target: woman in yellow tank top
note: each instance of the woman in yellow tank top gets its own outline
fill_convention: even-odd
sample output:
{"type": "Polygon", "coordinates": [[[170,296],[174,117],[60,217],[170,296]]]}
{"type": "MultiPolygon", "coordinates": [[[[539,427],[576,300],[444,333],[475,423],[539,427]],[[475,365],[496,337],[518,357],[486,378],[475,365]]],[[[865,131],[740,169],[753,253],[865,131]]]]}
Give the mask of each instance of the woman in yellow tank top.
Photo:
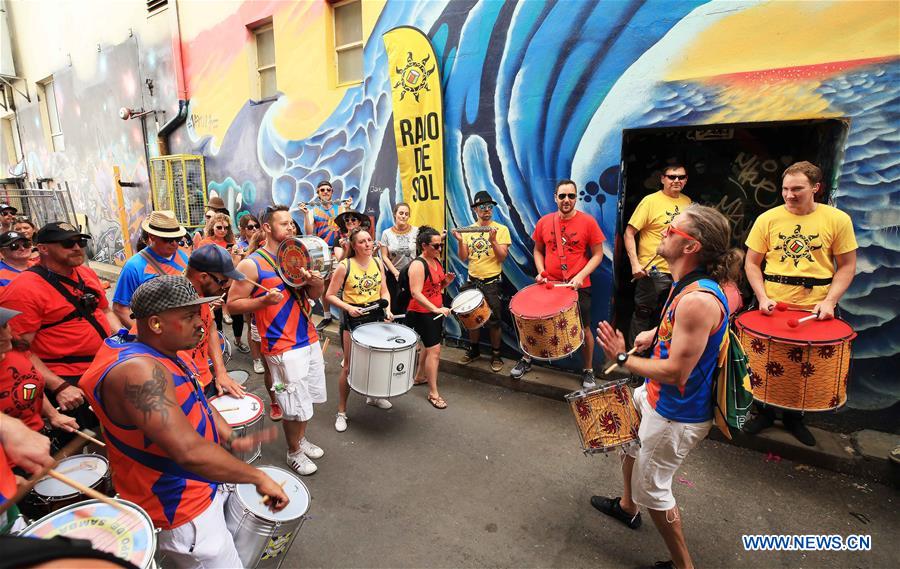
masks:
{"type": "MultiPolygon", "coordinates": [[[[373,238],[366,229],[356,228],[348,236],[349,248],[349,256],[339,263],[332,276],[325,298],[333,305],[342,309],[341,332],[344,357],[342,370],[339,380],[339,401],[335,425],[336,431],[343,432],[346,428],[346,409],[349,392],[348,376],[350,367],[351,341],[351,332],[357,327],[365,323],[390,320],[394,317],[389,310],[390,296],[384,276],[385,272],[381,261],[373,256],[375,245],[373,238]],[[387,302],[382,302],[386,307],[378,306],[382,299],[387,302]]],[[[392,405],[387,399],[367,398],[366,403],[382,409],[389,409],[392,405]]]]}

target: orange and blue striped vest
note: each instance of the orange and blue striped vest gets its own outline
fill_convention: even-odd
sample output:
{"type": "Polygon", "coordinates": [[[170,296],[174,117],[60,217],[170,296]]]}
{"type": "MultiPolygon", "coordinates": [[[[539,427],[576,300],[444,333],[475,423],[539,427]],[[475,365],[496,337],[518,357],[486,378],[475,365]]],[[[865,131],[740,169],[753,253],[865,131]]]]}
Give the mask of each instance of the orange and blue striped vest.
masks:
{"type": "MultiPolygon", "coordinates": [[[[318,341],[316,329],[309,315],[309,307],[303,305],[307,300],[287,287],[276,271],[274,260],[264,249],[259,249],[249,257],[256,265],[260,284],[264,287],[281,292],[285,297],[278,305],[269,305],[255,313],[256,323],[261,340],[261,352],[266,355],[277,355],[287,351],[307,346],[318,341]]],[[[267,294],[263,289],[255,288],[250,297],[258,298],[267,294]]]]}

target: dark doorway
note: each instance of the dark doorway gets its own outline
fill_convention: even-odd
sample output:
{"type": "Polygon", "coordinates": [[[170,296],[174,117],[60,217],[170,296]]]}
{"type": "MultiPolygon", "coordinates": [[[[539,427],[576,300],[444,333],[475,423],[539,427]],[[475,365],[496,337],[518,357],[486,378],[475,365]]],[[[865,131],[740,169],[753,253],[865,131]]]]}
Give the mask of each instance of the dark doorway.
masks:
{"type": "Polygon", "coordinates": [[[741,247],[756,217],[764,211],[783,203],[781,195],[781,175],[786,166],[805,159],[823,168],[825,189],[816,199],[827,202],[842,159],[842,150],[850,122],[841,118],[820,120],[712,125],[669,128],[628,129],[623,132],[622,186],[620,195],[615,264],[615,287],[613,311],[619,329],[628,329],[633,309],[634,285],[630,283],[631,271],[620,239],[628,220],[641,199],[661,188],[659,178],[665,166],[674,162],[685,163],[689,177],[684,191],[693,201],[716,208],[732,221],[735,245],[741,247]]]}

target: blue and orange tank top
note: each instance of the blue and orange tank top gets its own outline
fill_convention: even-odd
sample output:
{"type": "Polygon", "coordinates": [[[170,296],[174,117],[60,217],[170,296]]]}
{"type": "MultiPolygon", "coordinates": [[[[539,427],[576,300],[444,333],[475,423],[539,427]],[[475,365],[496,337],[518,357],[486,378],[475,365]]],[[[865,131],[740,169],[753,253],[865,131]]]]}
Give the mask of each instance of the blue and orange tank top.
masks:
{"type": "Polygon", "coordinates": [[[353,305],[361,306],[375,302],[381,298],[381,290],[383,274],[377,259],[372,258],[367,269],[363,269],[357,260],[352,257],[345,261],[347,271],[342,290],[343,301],[353,305]]]}
{"type": "MultiPolygon", "coordinates": [[[[301,299],[295,291],[286,286],[275,268],[275,261],[266,249],[259,249],[249,257],[257,267],[258,281],[264,287],[281,292],[285,298],[277,305],[268,305],[254,313],[256,324],[261,340],[261,352],[266,355],[277,355],[287,351],[308,346],[318,340],[316,329],[309,315],[309,308],[305,299],[301,299]]],[[[259,298],[267,293],[255,286],[251,298],[259,298]]]]}
{"type": "Polygon", "coordinates": [[[218,435],[209,405],[195,377],[196,370],[191,362],[171,358],[140,342],[133,336],[122,333],[105,341],[92,364],[79,383],[102,425],[111,467],[114,487],[120,496],[141,506],[148,514],[157,528],[172,529],[190,521],[207,509],[215,497],[218,484],[182,468],[161,449],[133,425],[115,423],[107,414],[108,406],[120,404],[116,401],[105,401],[102,396],[102,385],[109,372],[123,362],[140,357],[153,359],[163,365],[172,375],[176,397],[176,402],[198,434],[210,442],[218,444],[218,435]]]}
{"type": "MultiPolygon", "coordinates": [[[[728,305],[725,295],[717,283],[709,279],[702,279],[688,285],[671,301],[662,317],[658,331],[658,342],[654,348],[652,359],[668,359],[677,306],[683,297],[691,292],[702,291],[714,295],[721,304],[723,312],[719,326],[709,337],[705,349],[683,388],[672,385],[664,385],[650,378],[646,378],[647,401],[654,410],[666,419],[684,423],[700,423],[713,419],[713,397],[712,385],[717,365],[718,355],[727,331],[728,319],[728,305]]],[[[677,284],[673,282],[673,290],[677,284]]]]}
{"type": "Polygon", "coordinates": [[[331,247],[336,246],[339,233],[339,228],[335,222],[335,219],[339,213],[340,203],[334,203],[328,208],[324,208],[320,206],[312,208],[314,230],[316,235],[327,243],[331,247]]]}
{"type": "Polygon", "coordinates": [[[5,262],[0,260],[0,287],[4,287],[8,285],[13,279],[23,272],[17,269],[16,269],[5,262]]]}

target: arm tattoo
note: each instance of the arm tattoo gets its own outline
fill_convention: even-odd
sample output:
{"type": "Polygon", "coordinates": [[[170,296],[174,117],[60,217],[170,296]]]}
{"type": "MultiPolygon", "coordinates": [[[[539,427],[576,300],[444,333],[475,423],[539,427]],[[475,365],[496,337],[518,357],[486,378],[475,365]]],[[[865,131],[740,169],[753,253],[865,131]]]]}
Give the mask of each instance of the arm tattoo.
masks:
{"type": "Polygon", "coordinates": [[[167,382],[164,369],[160,364],[155,364],[152,373],[152,379],[139,384],[125,383],[125,398],[133,407],[143,412],[145,421],[149,420],[152,413],[156,411],[160,413],[162,424],[166,424],[168,420],[169,406],[174,406],[174,402],[167,398],[166,393],[167,382]]]}

